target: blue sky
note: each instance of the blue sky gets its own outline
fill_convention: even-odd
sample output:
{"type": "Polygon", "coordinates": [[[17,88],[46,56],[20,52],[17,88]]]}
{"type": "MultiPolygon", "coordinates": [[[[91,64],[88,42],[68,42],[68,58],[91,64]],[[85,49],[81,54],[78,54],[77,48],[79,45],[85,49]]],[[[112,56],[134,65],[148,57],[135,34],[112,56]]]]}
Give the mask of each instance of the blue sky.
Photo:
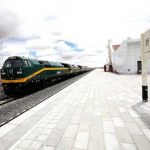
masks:
{"type": "Polygon", "coordinates": [[[72,42],[64,40],[58,40],[56,43],[62,42],[71,48],[71,50],[79,52],[84,51],[84,49],[79,48],[78,45],[72,42]]]}
{"type": "Polygon", "coordinates": [[[0,37],[3,42],[2,48],[0,51],[0,56],[5,55],[11,56],[14,55],[21,55],[29,57],[37,57],[38,59],[42,59],[72,63],[73,64],[78,64],[92,66],[103,66],[106,60],[107,54],[107,49],[106,47],[108,39],[111,39],[113,44],[118,44],[129,37],[133,38],[140,38],[141,33],[146,31],[150,26],[150,14],[149,7],[150,1],[148,0],[131,1],[115,0],[112,1],[108,0],[103,1],[99,0],[30,0],[0,0],[0,37]]]}

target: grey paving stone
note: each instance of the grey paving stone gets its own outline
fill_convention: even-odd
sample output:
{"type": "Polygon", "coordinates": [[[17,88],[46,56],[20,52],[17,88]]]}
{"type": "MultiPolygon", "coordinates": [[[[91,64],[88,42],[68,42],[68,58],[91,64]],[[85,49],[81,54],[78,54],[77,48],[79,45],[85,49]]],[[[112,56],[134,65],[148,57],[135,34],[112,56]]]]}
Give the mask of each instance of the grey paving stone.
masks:
{"type": "Polygon", "coordinates": [[[127,121],[125,124],[131,134],[142,135],[143,135],[143,133],[136,123],[130,122],[127,123],[127,121]]]}
{"type": "Polygon", "coordinates": [[[143,129],[143,131],[147,139],[150,141],[150,129],[143,129]]]}
{"type": "Polygon", "coordinates": [[[31,140],[24,140],[16,147],[19,148],[26,149],[30,146],[33,141],[31,140]]]}
{"type": "Polygon", "coordinates": [[[149,124],[146,122],[141,118],[136,118],[134,119],[136,123],[141,129],[145,129],[150,128],[150,124],[149,124]]]}
{"type": "Polygon", "coordinates": [[[54,123],[49,123],[51,124],[47,124],[45,127],[45,128],[49,128],[52,129],[56,127],[56,124],[54,123]]]}
{"type": "Polygon", "coordinates": [[[50,135],[53,130],[54,129],[49,128],[45,128],[39,133],[44,134],[46,134],[50,135]]]}
{"type": "Polygon", "coordinates": [[[24,149],[16,147],[15,150],[24,150],[24,149]]]}
{"type": "Polygon", "coordinates": [[[62,138],[56,149],[57,150],[71,150],[74,142],[74,139],[72,138],[62,138]]]}
{"type": "Polygon", "coordinates": [[[103,121],[103,131],[106,132],[114,133],[115,131],[114,132],[114,127],[112,121],[103,121]]]}
{"type": "Polygon", "coordinates": [[[52,132],[49,136],[44,143],[45,146],[51,146],[56,147],[60,141],[61,137],[63,136],[64,130],[56,129],[55,128],[53,132],[52,130],[52,132]]]}
{"type": "Polygon", "coordinates": [[[93,111],[93,115],[96,116],[100,117],[101,115],[101,113],[100,109],[98,109],[94,107],[93,111]]]}
{"type": "Polygon", "coordinates": [[[118,107],[119,111],[122,113],[127,112],[126,108],[122,107],[118,107]]]}
{"type": "Polygon", "coordinates": [[[36,138],[38,135],[38,133],[31,132],[30,134],[26,136],[27,141],[28,140],[32,140],[36,139],[36,138]]]}
{"type": "Polygon", "coordinates": [[[119,117],[120,115],[119,111],[116,109],[114,109],[110,108],[110,112],[112,117],[119,117]]]}
{"type": "Polygon", "coordinates": [[[142,135],[132,135],[133,138],[136,145],[138,149],[139,150],[150,150],[150,144],[146,137],[142,135]]]}
{"type": "Polygon", "coordinates": [[[78,125],[73,124],[69,124],[63,136],[64,137],[76,138],[75,137],[77,133],[78,127],[78,125]]]}
{"type": "Polygon", "coordinates": [[[50,124],[46,123],[43,123],[43,122],[39,124],[38,127],[41,128],[48,128],[46,127],[50,124]]]}
{"type": "MultiPolygon", "coordinates": [[[[36,134],[41,133],[42,133],[43,129],[43,128],[36,127],[35,130],[34,128],[32,132],[36,134]]],[[[44,127],[44,129],[45,129],[45,128],[44,127]]]]}
{"type": "Polygon", "coordinates": [[[119,142],[122,143],[134,143],[131,136],[129,132],[126,128],[122,127],[119,127],[115,128],[115,130],[116,136],[119,142]]]}
{"type": "Polygon", "coordinates": [[[90,140],[97,141],[97,142],[101,142],[101,144],[104,140],[102,127],[98,126],[100,127],[94,126],[93,125],[90,129],[90,140]]]}
{"type": "Polygon", "coordinates": [[[134,118],[138,118],[141,117],[138,113],[133,110],[129,110],[130,115],[134,118]]]}
{"type": "Polygon", "coordinates": [[[91,120],[91,126],[102,126],[102,122],[101,117],[95,116],[93,116],[91,120]]]}
{"type": "Polygon", "coordinates": [[[71,121],[72,124],[79,124],[81,119],[81,115],[77,115],[79,116],[74,116],[71,121]]]}
{"type": "Polygon", "coordinates": [[[103,112],[102,115],[102,120],[109,121],[113,120],[112,119],[110,112],[103,112]]]}
{"type": "Polygon", "coordinates": [[[37,136],[36,139],[38,141],[44,142],[48,137],[50,135],[46,134],[41,134],[37,136]]]}
{"type": "Polygon", "coordinates": [[[113,122],[115,127],[124,127],[125,126],[123,121],[121,117],[113,117],[113,122]]]}
{"type": "Polygon", "coordinates": [[[89,133],[87,132],[79,131],[76,137],[75,142],[73,147],[79,149],[86,149],[88,146],[89,133]]]}
{"type": "Polygon", "coordinates": [[[103,142],[99,142],[92,140],[90,140],[89,143],[88,150],[104,150],[104,143],[103,142]]]}
{"type": "Polygon", "coordinates": [[[110,133],[104,133],[104,137],[105,149],[108,150],[120,150],[119,143],[115,135],[116,134],[110,133]]]}
{"type": "Polygon", "coordinates": [[[44,146],[40,149],[43,150],[55,150],[54,147],[48,146],[44,146]]]}
{"type": "Polygon", "coordinates": [[[121,145],[121,150],[137,150],[136,145],[134,144],[124,143],[119,144],[121,145]]]}
{"type": "Polygon", "coordinates": [[[128,112],[122,112],[120,113],[122,118],[124,121],[125,122],[133,122],[134,120],[128,112]]]}
{"type": "Polygon", "coordinates": [[[33,141],[32,143],[28,148],[28,150],[31,150],[29,149],[34,150],[38,150],[42,144],[42,142],[38,141],[33,141]]]}
{"type": "Polygon", "coordinates": [[[90,123],[89,122],[87,123],[81,123],[79,127],[79,131],[82,131],[89,132],[90,128],[90,123]]]}

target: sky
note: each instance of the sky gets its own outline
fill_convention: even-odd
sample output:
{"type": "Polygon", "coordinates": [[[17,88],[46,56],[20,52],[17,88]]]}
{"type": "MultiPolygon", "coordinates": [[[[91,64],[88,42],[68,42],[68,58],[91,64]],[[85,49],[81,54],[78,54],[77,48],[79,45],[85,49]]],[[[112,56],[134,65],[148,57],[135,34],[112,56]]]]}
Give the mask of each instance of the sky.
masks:
{"type": "Polygon", "coordinates": [[[86,65],[90,67],[97,67],[102,66],[105,64],[107,56],[107,42],[110,38],[113,44],[120,44],[124,40],[128,38],[139,39],[141,34],[150,28],[150,13],[149,8],[150,4],[149,0],[100,0],[0,0],[0,37],[1,41],[0,50],[0,63],[9,56],[22,56],[39,59],[53,61],[66,62],[72,64],[86,65]]]}

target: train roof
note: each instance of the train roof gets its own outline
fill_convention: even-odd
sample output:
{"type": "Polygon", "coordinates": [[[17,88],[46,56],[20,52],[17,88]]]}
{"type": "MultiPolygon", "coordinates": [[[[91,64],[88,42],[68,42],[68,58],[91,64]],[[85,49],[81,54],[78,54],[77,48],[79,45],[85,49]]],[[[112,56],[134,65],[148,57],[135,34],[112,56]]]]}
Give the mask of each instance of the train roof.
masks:
{"type": "Polygon", "coordinates": [[[39,60],[35,58],[30,58],[22,56],[11,56],[10,58],[9,56],[7,60],[14,59],[24,59],[22,60],[27,59],[32,61],[36,64],[39,64],[37,63],[45,65],[58,66],[66,66],[67,65],[71,67],[76,67],[87,68],[87,66],[78,65],[65,63],[61,62],[50,61],[44,60],[39,60]]]}
{"type": "Polygon", "coordinates": [[[23,57],[19,56],[10,56],[12,57],[8,57],[7,60],[10,59],[23,59],[23,57]]]}

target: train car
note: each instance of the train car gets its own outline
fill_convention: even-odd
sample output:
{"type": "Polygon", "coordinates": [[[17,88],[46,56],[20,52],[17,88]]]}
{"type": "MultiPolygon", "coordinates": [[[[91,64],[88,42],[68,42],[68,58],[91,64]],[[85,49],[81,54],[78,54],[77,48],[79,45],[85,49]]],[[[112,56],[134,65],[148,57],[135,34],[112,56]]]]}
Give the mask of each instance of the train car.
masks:
{"type": "Polygon", "coordinates": [[[68,70],[67,74],[65,74],[65,77],[73,75],[74,71],[73,73],[73,66],[69,64],[65,63],[61,63],[63,62],[60,63],[66,68],[68,68],[69,72],[68,70]]]}
{"type": "Polygon", "coordinates": [[[83,73],[83,66],[79,65],[78,64],[79,69],[79,73],[83,73]]]}
{"type": "Polygon", "coordinates": [[[1,80],[4,92],[7,95],[11,95],[13,92],[22,90],[22,89],[30,84],[34,84],[38,85],[45,86],[46,81],[54,78],[58,78],[69,72],[69,69],[60,63],[56,62],[40,61],[34,59],[30,59],[22,57],[15,56],[13,57],[9,57],[5,62],[1,70],[1,80]]]}
{"type": "Polygon", "coordinates": [[[63,65],[68,68],[69,68],[69,73],[68,71],[69,75],[68,73],[69,76],[76,75],[80,73],[80,69],[78,65],[72,65],[65,63],[60,63],[63,65]]]}
{"type": "Polygon", "coordinates": [[[80,73],[80,67],[79,69],[78,65],[72,65],[73,71],[72,70],[73,74],[75,74],[76,75],[80,73]]]}
{"type": "Polygon", "coordinates": [[[5,61],[3,66],[1,70],[1,80],[4,92],[7,95],[12,95],[13,93],[22,91],[30,86],[34,85],[34,87],[45,87],[48,82],[54,79],[62,78],[77,75],[88,71],[87,67],[78,65],[72,65],[65,63],[56,62],[41,60],[31,59],[22,57],[14,56],[12,57],[10,57],[5,61]]]}

